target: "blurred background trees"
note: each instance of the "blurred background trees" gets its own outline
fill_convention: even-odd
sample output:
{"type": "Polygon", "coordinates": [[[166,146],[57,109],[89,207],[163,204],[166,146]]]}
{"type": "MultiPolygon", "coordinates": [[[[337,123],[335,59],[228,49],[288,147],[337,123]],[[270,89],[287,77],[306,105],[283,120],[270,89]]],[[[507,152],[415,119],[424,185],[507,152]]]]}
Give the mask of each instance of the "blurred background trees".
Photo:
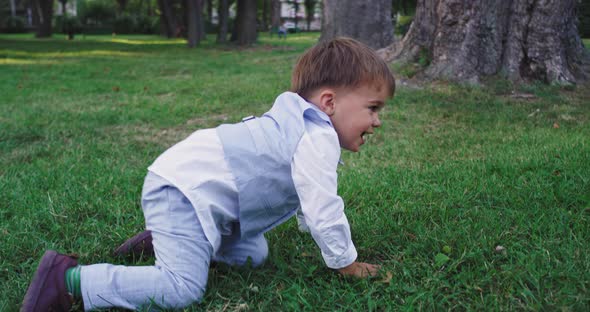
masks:
{"type": "Polygon", "coordinates": [[[376,49],[384,58],[396,63],[418,64],[415,70],[419,77],[429,79],[443,79],[478,83],[481,78],[490,75],[501,74],[514,80],[535,79],[551,83],[573,83],[590,78],[590,59],[581,39],[590,37],[590,1],[570,0],[539,2],[523,0],[468,1],[456,0],[384,0],[364,1],[342,0],[55,0],[6,0],[0,2],[0,31],[5,32],[34,32],[37,37],[49,37],[54,32],[67,34],[71,40],[76,33],[93,34],[157,34],[170,38],[186,38],[189,47],[194,47],[209,34],[216,34],[216,41],[222,43],[229,40],[239,45],[248,45],[256,42],[259,33],[269,31],[273,36],[281,25],[292,33],[303,31],[321,31],[320,41],[340,36],[353,37],[376,49]]]}

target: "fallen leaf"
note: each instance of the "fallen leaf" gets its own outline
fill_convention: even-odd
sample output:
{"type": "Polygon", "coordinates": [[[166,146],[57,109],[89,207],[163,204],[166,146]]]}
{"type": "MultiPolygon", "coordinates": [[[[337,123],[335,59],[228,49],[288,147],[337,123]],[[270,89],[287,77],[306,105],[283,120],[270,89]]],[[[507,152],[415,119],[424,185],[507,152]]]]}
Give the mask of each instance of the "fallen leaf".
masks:
{"type": "Polygon", "coordinates": [[[383,283],[390,284],[393,277],[393,274],[389,271],[388,271],[385,273],[385,277],[380,281],[383,283]]]}
{"type": "Polygon", "coordinates": [[[120,87],[119,86],[115,86],[111,89],[116,92],[120,91],[120,87]]]}
{"type": "Polygon", "coordinates": [[[406,232],[405,235],[411,240],[416,240],[417,238],[417,236],[412,233],[406,232]]]}
{"type": "Polygon", "coordinates": [[[560,128],[559,124],[556,122],[553,124],[553,128],[556,129],[560,128]]]}

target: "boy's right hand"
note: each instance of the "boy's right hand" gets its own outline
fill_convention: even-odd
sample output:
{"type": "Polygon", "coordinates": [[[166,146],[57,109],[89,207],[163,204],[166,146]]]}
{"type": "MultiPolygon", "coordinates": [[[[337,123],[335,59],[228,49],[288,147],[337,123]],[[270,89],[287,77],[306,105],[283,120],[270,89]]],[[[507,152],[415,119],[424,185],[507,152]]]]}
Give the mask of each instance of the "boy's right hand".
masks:
{"type": "Polygon", "coordinates": [[[376,276],[381,267],[380,265],[375,265],[367,263],[359,262],[354,262],[345,268],[338,269],[339,273],[346,276],[353,276],[361,278],[365,278],[371,276],[376,276]]]}

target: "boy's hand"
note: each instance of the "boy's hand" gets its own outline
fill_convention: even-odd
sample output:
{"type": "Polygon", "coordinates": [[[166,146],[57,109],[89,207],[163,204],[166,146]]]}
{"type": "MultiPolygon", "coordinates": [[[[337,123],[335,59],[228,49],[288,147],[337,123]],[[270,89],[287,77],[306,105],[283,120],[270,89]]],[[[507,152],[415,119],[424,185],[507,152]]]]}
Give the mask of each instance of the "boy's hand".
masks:
{"type": "Polygon", "coordinates": [[[339,273],[346,276],[353,276],[361,278],[365,278],[369,276],[376,276],[381,267],[380,265],[375,265],[367,263],[359,262],[354,262],[345,268],[338,269],[339,273]]]}

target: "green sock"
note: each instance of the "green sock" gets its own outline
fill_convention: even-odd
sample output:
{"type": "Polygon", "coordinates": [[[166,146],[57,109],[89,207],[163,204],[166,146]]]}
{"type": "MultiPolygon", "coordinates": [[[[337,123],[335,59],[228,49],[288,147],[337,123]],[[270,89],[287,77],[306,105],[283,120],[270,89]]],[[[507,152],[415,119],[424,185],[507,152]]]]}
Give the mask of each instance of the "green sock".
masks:
{"type": "Polygon", "coordinates": [[[81,267],[82,266],[78,266],[67,269],[65,274],[66,286],[67,291],[72,294],[75,299],[77,299],[81,298],[80,274],[81,267]]]}

